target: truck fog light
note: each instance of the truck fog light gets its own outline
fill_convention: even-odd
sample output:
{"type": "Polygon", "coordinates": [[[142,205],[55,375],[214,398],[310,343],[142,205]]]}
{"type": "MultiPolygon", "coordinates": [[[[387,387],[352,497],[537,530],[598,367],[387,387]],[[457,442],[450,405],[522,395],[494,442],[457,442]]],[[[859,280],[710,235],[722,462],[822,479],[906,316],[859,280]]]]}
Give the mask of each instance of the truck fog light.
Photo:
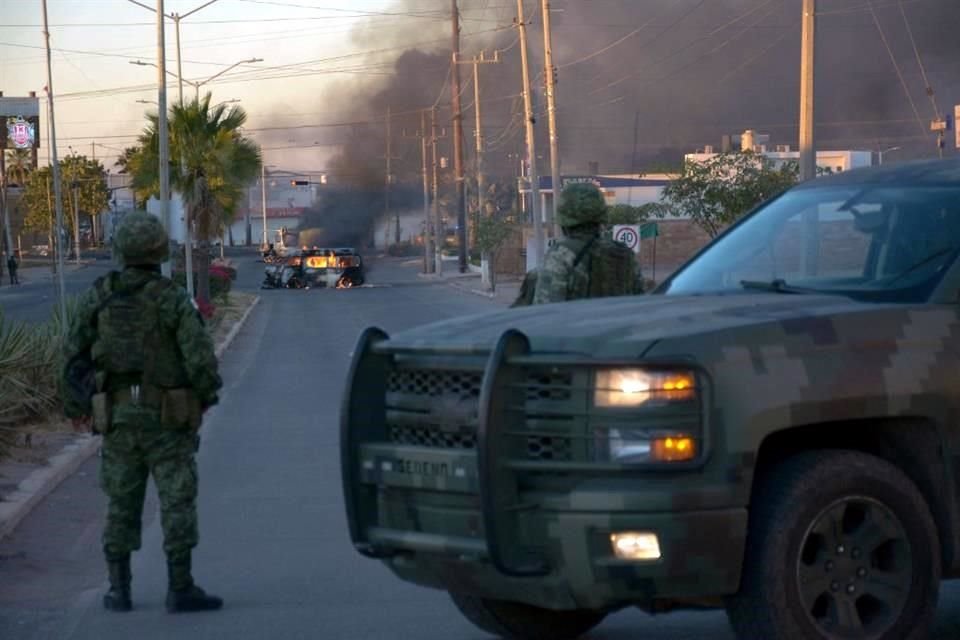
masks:
{"type": "Polygon", "coordinates": [[[612,548],[617,558],[629,560],[657,560],[661,558],[661,552],[658,538],[656,534],[648,532],[621,532],[611,534],[612,548]]]}

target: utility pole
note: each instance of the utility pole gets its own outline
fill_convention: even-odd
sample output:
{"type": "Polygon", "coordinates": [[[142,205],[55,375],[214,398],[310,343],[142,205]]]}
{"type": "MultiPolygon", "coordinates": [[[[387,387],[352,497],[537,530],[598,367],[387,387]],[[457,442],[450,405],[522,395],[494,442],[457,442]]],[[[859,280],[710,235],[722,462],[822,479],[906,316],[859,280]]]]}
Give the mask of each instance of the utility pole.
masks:
{"type": "MultiPolygon", "coordinates": [[[[385,220],[389,231],[390,217],[390,205],[391,185],[393,180],[392,173],[392,160],[395,159],[392,154],[392,131],[391,124],[392,118],[390,105],[388,106],[386,117],[386,157],[385,194],[385,220]]],[[[399,244],[401,236],[400,221],[399,212],[395,217],[395,243],[399,244]]]]}
{"type": "Polygon", "coordinates": [[[421,126],[420,133],[422,164],[423,190],[425,237],[424,247],[425,255],[425,273],[435,273],[435,267],[433,264],[433,247],[434,241],[430,208],[429,179],[427,161],[428,152],[427,147],[426,111],[421,111],[421,126]]]}
{"type": "Polygon", "coordinates": [[[557,69],[553,64],[551,18],[550,4],[549,0],[541,0],[545,58],[546,102],[547,100],[551,173],[552,197],[552,206],[548,216],[548,221],[552,226],[552,234],[555,238],[560,236],[560,229],[557,223],[557,214],[561,192],[560,161],[558,143],[556,108],[556,79],[557,69]]]}
{"type": "Polygon", "coordinates": [[[50,135],[49,140],[50,158],[54,184],[56,220],[56,241],[55,248],[57,264],[57,285],[60,319],[60,327],[63,332],[67,331],[67,315],[65,293],[63,251],[63,215],[60,170],[57,153],[54,104],[54,91],[48,21],[47,4],[46,0],[42,0],[43,30],[45,40],[47,75],[47,91],[50,135]]]}
{"type": "MultiPolygon", "coordinates": [[[[157,20],[158,113],[159,161],[159,183],[160,215],[164,228],[169,235],[171,231],[169,180],[169,139],[167,117],[165,44],[164,0],[157,0],[156,16],[157,20]]],[[[169,260],[162,265],[162,272],[164,276],[169,278],[172,274],[172,265],[169,260]]],[[[191,279],[192,274],[188,274],[187,281],[191,279]]]]}
{"type": "MultiPolygon", "coordinates": [[[[73,193],[74,216],[74,231],[75,253],[75,261],[76,265],[80,266],[80,237],[79,226],[80,222],[79,217],[79,199],[80,195],[79,186],[79,182],[75,177],[71,184],[73,193]]],[[[74,171],[76,171],[76,167],[74,167],[74,171]]]]}
{"type": "Polygon", "coordinates": [[[452,41],[452,80],[451,84],[453,117],[454,155],[454,162],[456,186],[456,204],[458,227],[458,243],[459,271],[464,274],[467,270],[467,248],[463,153],[463,145],[460,72],[457,64],[460,48],[460,26],[459,12],[457,0],[451,0],[453,36],[452,41]]]}
{"type": "Polygon", "coordinates": [[[266,165],[262,163],[261,166],[261,195],[262,217],[262,241],[261,248],[265,250],[268,243],[267,224],[267,198],[266,191],[267,187],[266,178],[266,165]]]}
{"type": "Polygon", "coordinates": [[[816,178],[816,148],[814,134],[815,45],[816,9],[816,0],[803,0],[800,105],[799,141],[800,151],[800,182],[816,178]]]}
{"type": "Polygon", "coordinates": [[[431,135],[432,157],[432,204],[434,220],[434,266],[436,274],[441,275],[443,270],[442,250],[446,234],[443,229],[442,219],[439,204],[439,177],[438,138],[436,120],[436,107],[431,109],[431,135]]]}
{"type": "MultiPolygon", "coordinates": [[[[484,153],[481,110],[479,66],[483,64],[495,64],[500,62],[499,51],[495,51],[492,59],[485,58],[485,52],[481,51],[480,56],[474,56],[472,60],[462,61],[457,60],[457,64],[472,64],[473,70],[475,129],[476,178],[477,192],[477,201],[476,216],[473,220],[471,238],[471,246],[476,245],[477,227],[481,217],[487,216],[486,205],[486,187],[484,171],[484,153]]],[[[482,278],[485,285],[490,285],[488,273],[484,267],[482,278]]],[[[485,266],[490,256],[485,255],[481,257],[481,267],[485,266]]]]}
{"type": "Polygon", "coordinates": [[[533,218],[535,267],[539,268],[543,265],[544,249],[544,233],[541,209],[534,128],[535,118],[533,112],[530,85],[525,14],[522,0],[517,0],[518,11],[517,24],[519,29],[522,69],[523,94],[524,102],[527,151],[529,168],[527,173],[531,192],[531,208],[533,218]]]}
{"type": "Polygon", "coordinates": [[[481,51],[480,56],[475,56],[470,60],[457,60],[457,64],[471,64],[473,68],[475,131],[476,171],[477,189],[477,209],[478,217],[486,214],[486,192],[483,157],[484,153],[481,112],[480,93],[479,64],[496,64],[500,62],[499,51],[495,51],[493,59],[485,57],[485,52],[481,51]]]}

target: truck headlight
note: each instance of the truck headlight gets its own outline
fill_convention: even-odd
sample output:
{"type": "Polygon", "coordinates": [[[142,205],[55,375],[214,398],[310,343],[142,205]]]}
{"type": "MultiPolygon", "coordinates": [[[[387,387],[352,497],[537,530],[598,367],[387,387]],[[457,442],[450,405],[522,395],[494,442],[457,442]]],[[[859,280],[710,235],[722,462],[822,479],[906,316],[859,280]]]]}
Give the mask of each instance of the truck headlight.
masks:
{"type": "Polygon", "coordinates": [[[632,368],[630,369],[601,369],[596,372],[594,395],[594,406],[601,408],[628,407],[638,407],[652,401],[661,401],[668,402],[693,400],[696,396],[696,375],[690,370],[653,370],[632,368]]]}
{"type": "Polygon", "coordinates": [[[695,459],[699,453],[697,440],[689,434],[651,434],[645,431],[613,428],[608,430],[605,439],[607,443],[606,451],[601,451],[610,462],[626,463],[686,462],[695,459]]]}

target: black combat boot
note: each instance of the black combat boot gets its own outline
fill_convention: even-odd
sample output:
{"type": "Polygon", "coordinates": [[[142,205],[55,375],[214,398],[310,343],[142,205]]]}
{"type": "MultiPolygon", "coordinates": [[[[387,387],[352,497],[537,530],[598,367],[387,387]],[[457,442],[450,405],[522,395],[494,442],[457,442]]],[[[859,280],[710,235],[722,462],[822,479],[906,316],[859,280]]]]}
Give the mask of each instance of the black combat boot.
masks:
{"type": "Polygon", "coordinates": [[[207,611],[220,609],[223,605],[223,600],[217,596],[209,595],[202,589],[195,585],[192,578],[190,556],[186,558],[168,562],[169,588],[166,600],[166,608],[169,613],[207,611]]]}
{"type": "Polygon", "coordinates": [[[110,588],[103,598],[104,607],[108,610],[119,612],[124,612],[132,610],[130,555],[125,555],[108,559],[108,565],[110,588]]]}

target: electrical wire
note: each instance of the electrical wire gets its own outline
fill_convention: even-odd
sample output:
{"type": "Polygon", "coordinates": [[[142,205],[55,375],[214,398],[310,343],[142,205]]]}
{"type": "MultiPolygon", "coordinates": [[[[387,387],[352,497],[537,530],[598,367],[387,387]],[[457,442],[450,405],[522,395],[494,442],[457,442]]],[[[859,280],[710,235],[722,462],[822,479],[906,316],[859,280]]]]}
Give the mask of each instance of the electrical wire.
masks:
{"type": "MultiPolygon", "coordinates": [[[[651,25],[657,20],[661,18],[663,14],[658,14],[629,33],[614,41],[594,52],[573,61],[559,65],[558,68],[561,69],[577,65],[590,60],[601,55],[633,37],[651,25]]],[[[705,2],[700,2],[693,8],[696,9],[703,5],[705,2]]]]}
{"type": "MultiPolygon", "coordinates": [[[[776,7],[759,18],[754,24],[748,26],[713,48],[677,69],[660,77],[644,82],[643,85],[647,85],[653,82],[659,82],[671,79],[681,72],[693,66],[705,58],[724,48],[750,31],[751,28],[771,15],[776,9],[776,7]]],[[[695,39],[674,52],[662,57],[654,62],[653,66],[658,66],[670,59],[685,52],[694,46],[734,24],[747,16],[772,3],[772,0],[768,0],[749,12],[713,30],[708,36],[695,39]]],[[[595,89],[587,94],[591,96],[601,92],[639,75],[643,71],[638,71],[602,87],[595,89]]]]}
{"type": "Polygon", "coordinates": [[[922,131],[927,132],[923,122],[918,109],[896,59],[895,55],[891,47],[874,8],[872,0],[867,0],[869,5],[874,22],[896,72],[906,96],[915,115],[917,121],[922,131]]]}
{"type": "Polygon", "coordinates": [[[940,113],[932,86],[929,80],[915,39],[914,34],[904,7],[903,2],[899,2],[899,7],[911,44],[913,48],[926,91],[931,101],[934,112],[934,118],[940,118],[940,113]]]}

